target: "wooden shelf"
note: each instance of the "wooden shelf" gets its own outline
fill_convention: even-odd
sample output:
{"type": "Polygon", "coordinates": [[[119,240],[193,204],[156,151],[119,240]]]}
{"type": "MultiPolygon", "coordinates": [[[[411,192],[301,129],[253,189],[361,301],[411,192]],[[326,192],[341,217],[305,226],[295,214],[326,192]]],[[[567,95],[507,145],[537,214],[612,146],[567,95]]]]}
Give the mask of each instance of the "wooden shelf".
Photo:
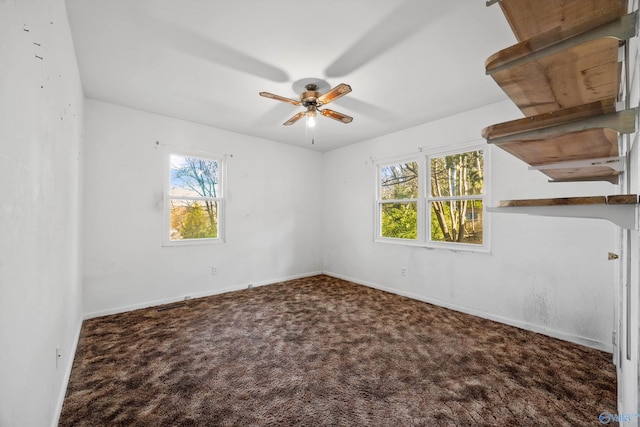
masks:
{"type": "Polygon", "coordinates": [[[613,100],[605,100],[553,112],[490,126],[482,130],[482,136],[490,143],[496,145],[550,177],[554,181],[573,181],[602,180],[617,184],[619,176],[625,168],[620,165],[618,146],[618,133],[630,133],[635,131],[636,109],[617,112],[613,100]]]}
{"type": "Polygon", "coordinates": [[[516,213],[540,216],[545,216],[579,218],[604,219],[624,228],[638,230],[638,216],[639,196],[634,194],[601,196],[538,199],[503,200],[499,203],[498,207],[487,208],[489,212],[500,213],[516,213]]]}
{"type": "Polygon", "coordinates": [[[501,51],[488,58],[485,64],[487,72],[505,92],[526,116],[535,115],[606,99],[615,99],[619,92],[621,69],[618,52],[621,41],[632,37],[635,33],[635,14],[630,14],[595,28],[575,34],[559,34],[566,38],[556,39],[557,31],[546,33],[501,51]]]}
{"type": "Polygon", "coordinates": [[[622,16],[627,13],[627,0],[570,0],[550,2],[545,2],[544,6],[539,2],[528,0],[502,0],[499,4],[518,41],[521,42],[550,31],[561,33],[571,32],[575,28],[579,28],[585,22],[594,27],[622,16]]]}
{"type": "Polygon", "coordinates": [[[625,159],[620,156],[618,138],[620,133],[633,133],[636,129],[637,113],[636,109],[620,111],[616,110],[616,101],[620,93],[621,71],[620,45],[636,34],[637,13],[627,14],[627,0],[551,0],[542,7],[538,3],[527,0],[501,0],[500,6],[519,43],[494,54],[486,62],[486,71],[506,93],[524,114],[526,118],[489,126],[481,132],[489,143],[496,145],[550,177],[552,182],[585,181],[605,181],[617,184],[624,169],[625,159]]]}
{"type": "Polygon", "coordinates": [[[513,207],[530,207],[553,206],[586,205],[602,205],[606,204],[615,205],[636,205],[640,202],[637,194],[628,194],[626,195],[594,196],[578,197],[553,198],[541,199],[528,199],[504,200],[499,203],[498,208],[513,207]]]}

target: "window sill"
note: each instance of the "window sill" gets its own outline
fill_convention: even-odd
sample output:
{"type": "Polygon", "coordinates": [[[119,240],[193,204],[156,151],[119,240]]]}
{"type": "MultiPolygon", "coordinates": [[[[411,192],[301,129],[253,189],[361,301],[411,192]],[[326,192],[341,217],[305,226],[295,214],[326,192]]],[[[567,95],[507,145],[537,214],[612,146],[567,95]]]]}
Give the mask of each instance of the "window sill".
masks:
{"type": "Polygon", "coordinates": [[[211,245],[215,245],[224,243],[224,240],[220,238],[204,238],[200,239],[176,240],[167,240],[163,241],[163,247],[171,247],[190,246],[211,245]]]}
{"type": "Polygon", "coordinates": [[[442,249],[457,252],[491,253],[489,245],[478,245],[458,243],[450,243],[420,242],[403,239],[385,238],[378,238],[374,238],[374,243],[390,244],[429,249],[442,249]]]}

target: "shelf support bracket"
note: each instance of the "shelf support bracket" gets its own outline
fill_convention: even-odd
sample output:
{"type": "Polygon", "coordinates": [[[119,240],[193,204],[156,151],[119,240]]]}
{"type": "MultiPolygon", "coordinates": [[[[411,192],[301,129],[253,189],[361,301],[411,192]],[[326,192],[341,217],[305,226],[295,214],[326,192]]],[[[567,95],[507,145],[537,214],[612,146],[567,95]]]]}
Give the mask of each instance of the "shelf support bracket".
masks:
{"type": "Polygon", "coordinates": [[[636,131],[636,119],[638,108],[625,110],[584,119],[533,130],[487,140],[488,143],[500,145],[507,142],[549,138],[559,136],[570,133],[599,128],[611,128],[623,134],[628,134],[636,131]]]}
{"type": "Polygon", "coordinates": [[[516,207],[487,207],[488,212],[495,213],[515,213],[542,216],[576,218],[601,219],[609,221],[625,229],[638,230],[637,209],[637,205],[622,204],[618,205],[602,205],[578,205],[556,206],[538,206],[516,207]]]}
{"type": "Polygon", "coordinates": [[[607,167],[619,172],[624,172],[626,168],[625,163],[626,158],[623,156],[613,157],[599,158],[580,160],[559,162],[535,166],[529,166],[528,170],[544,170],[563,169],[578,168],[601,167],[607,167]]]}
{"type": "Polygon", "coordinates": [[[498,213],[514,213],[543,216],[578,218],[604,219],[624,228],[637,230],[639,222],[639,198],[637,194],[623,194],[621,195],[598,196],[540,199],[501,200],[497,207],[487,207],[487,212],[498,213]]]}

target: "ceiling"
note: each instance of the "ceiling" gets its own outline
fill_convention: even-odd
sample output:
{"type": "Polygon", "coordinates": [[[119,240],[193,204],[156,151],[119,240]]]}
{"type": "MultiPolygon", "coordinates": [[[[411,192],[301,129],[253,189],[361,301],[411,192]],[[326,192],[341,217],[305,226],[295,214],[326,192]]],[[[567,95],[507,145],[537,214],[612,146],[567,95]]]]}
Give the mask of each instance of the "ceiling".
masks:
{"type": "Polygon", "coordinates": [[[484,61],[492,54],[516,42],[498,5],[487,7],[484,0],[268,0],[65,0],[85,97],[315,150],[326,151],[506,99],[506,95],[484,72],[484,61]],[[304,108],[258,96],[260,90],[296,99],[309,81],[317,81],[322,92],[343,82],[352,86],[352,92],[331,103],[329,108],[354,117],[353,123],[346,124],[321,116],[311,133],[302,119],[290,127],[281,124],[304,108]]]}

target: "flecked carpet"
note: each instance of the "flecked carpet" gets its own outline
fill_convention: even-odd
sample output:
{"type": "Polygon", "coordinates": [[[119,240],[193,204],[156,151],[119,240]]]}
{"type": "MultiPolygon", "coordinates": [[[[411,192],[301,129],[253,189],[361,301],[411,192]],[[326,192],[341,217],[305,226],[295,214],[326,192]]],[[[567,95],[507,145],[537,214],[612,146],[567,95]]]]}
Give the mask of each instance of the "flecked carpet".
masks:
{"type": "Polygon", "coordinates": [[[601,412],[616,413],[616,377],[610,354],[322,275],[193,300],[182,305],[157,307],[87,320],[83,325],[59,425],[64,426],[490,426],[601,426],[598,417],[601,412]]]}

